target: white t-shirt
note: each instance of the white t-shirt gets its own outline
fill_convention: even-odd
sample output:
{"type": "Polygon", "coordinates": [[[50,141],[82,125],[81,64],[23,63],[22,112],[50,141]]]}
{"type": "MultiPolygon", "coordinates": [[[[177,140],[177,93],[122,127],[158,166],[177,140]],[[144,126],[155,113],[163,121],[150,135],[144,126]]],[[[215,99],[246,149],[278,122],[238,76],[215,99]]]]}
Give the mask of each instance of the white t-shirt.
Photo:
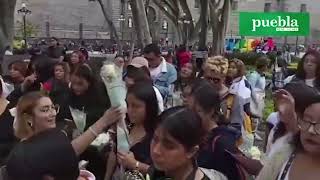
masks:
{"type": "Polygon", "coordinates": [[[284,81],[284,85],[285,85],[291,82],[295,76],[296,75],[290,75],[292,76],[288,76],[284,81]]]}
{"type": "Polygon", "coordinates": [[[313,79],[305,79],[305,83],[307,86],[314,87],[314,82],[315,78],[311,78],[313,79]]]}
{"type": "Polygon", "coordinates": [[[271,124],[275,127],[279,122],[280,121],[279,117],[279,113],[277,112],[272,112],[268,117],[266,121],[271,124]]]}
{"type": "Polygon", "coordinates": [[[161,114],[164,110],[164,105],[163,98],[159,90],[154,86],[153,86],[156,96],[158,102],[159,114],[161,114]]]}
{"type": "Polygon", "coordinates": [[[163,63],[161,63],[158,67],[151,69],[150,67],[150,74],[152,79],[155,80],[161,72],[162,66],[163,63]]]}
{"type": "Polygon", "coordinates": [[[247,87],[246,86],[245,81],[245,77],[243,77],[235,79],[229,89],[229,92],[232,94],[234,94],[241,97],[244,101],[245,104],[250,102],[251,98],[251,90],[247,87]]]}
{"type": "Polygon", "coordinates": [[[5,51],[5,55],[13,55],[13,53],[11,51],[7,50],[5,51]]]}
{"type": "MultiPolygon", "coordinates": [[[[311,78],[313,79],[305,79],[305,84],[310,87],[314,87],[314,82],[315,78],[311,78]]],[[[290,83],[293,79],[295,76],[296,75],[291,75],[293,76],[289,76],[284,80],[284,84],[290,83]]]]}
{"type": "Polygon", "coordinates": [[[4,81],[0,75],[0,82],[2,85],[2,94],[0,96],[5,98],[14,90],[14,86],[10,84],[4,82],[4,81]]]}

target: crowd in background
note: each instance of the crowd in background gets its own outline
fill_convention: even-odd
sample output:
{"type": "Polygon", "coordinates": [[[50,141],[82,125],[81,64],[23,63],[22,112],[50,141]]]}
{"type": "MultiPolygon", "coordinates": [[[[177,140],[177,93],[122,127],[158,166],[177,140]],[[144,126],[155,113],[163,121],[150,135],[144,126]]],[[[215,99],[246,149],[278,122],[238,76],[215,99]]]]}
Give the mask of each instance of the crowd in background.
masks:
{"type": "Polygon", "coordinates": [[[316,180],[320,175],[320,118],[318,112],[320,108],[320,52],[313,50],[307,52],[299,63],[296,74],[287,78],[284,72],[279,81],[281,85],[277,86],[278,79],[273,82],[275,110],[267,119],[267,141],[265,156],[253,152],[254,140],[262,140],[256,132],[262,122],[267,83],[266,74],[269,70],[270,60],[266,57],[257,58],[255,70],[246,73],[246,65],[239,59],[228,59],[223,56],[208,57],[198,64],[192,60],[192,53],[182,46],[175,52],[169,52],[164,58],[157,43],[148,45],[136,56],[131,59],[120,55],[115,57],[114,64],[123,70],[123,79],[127,88],[127,112],[111,106],[106,86],[89,64],[90,58],[86,52],[80,49],[72,52],[70,57],[66,57],[56,38],[52,38],[49,47],[34,53],[29,62],[19,61],[9,64],[10,78],[1,79],[0,118],[0,158],[2,167],[0,176],[4,179],[17,180],[27,179],[34,180],[44,180],[103,179],[110,180],[123,179],[120,169],[124,167],[126,179],[147,177],[153,180],[170,178],[177,180],[245,180],[249,179],[266,180],[316,180]],[[129,130],[128,139],[130,146],[129,153],[118,152],[117,147],[115,124],[122,116],[126,116],[126,124],[129,130]],[[109,142],[101,149],[92,144],[99,134],[105,132],[109,135],[109,142]],[[80,118],[85,119],[81,130],[75,120],[80,118]]]}

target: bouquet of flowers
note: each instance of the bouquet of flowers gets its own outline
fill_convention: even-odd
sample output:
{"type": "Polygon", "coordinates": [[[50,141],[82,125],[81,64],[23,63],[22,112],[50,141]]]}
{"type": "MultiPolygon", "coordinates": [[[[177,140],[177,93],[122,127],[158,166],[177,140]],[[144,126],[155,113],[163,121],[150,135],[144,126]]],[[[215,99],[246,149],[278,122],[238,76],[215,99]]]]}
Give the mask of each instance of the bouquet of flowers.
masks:
{"type": "Polygon", "coordinates": [[[75,138],[81,135],[84,131],[86,124],[86,112],[85,114],[84,109],[82,110],[78,110],[80,109],[72,108],[70,105],[69,108],[74,122],[76,126],[76,129],[73,130],[72,137],[75,138]]]}
{"type": "MultiPolygon", "coordinates": [[[[126,100],[125,102],[127,90],[125,84],[122,79],[122,69],[118,67],[114,64],[106,64],[102,67],[100,75],[107,89],[111,104],[112,107],[121,107],[125,112],[126,110],[126,100]]],[[[130,148],[128,138],[128,132],[127,127],[125,121],[125,116],[123,116],[121,121],[118,122],[117,127],[117,150],[120,152],[124,153],[128,153],[130,148]]]]}
{"type": "Polygon", "coordinates": [[[254,146],[249,150],[249,153],[251,157],[252,158],[257,160],[261,160],[261,156],[262,156],[261,152],[258,147],[254,146]]]}

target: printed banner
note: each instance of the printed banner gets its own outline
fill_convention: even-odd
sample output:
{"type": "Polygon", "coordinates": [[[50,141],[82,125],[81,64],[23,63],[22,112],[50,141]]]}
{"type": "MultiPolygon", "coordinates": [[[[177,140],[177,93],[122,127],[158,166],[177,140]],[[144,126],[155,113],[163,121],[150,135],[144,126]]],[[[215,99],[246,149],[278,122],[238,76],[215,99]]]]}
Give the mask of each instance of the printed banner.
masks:
{"type": "Polygon", "coordinates": [[[279,12],[264,13],[256,12],[240,12],[239,23],[239,31],[241,36],[309,36],[310,32],[310,17],[309,13],[279,12]]]}

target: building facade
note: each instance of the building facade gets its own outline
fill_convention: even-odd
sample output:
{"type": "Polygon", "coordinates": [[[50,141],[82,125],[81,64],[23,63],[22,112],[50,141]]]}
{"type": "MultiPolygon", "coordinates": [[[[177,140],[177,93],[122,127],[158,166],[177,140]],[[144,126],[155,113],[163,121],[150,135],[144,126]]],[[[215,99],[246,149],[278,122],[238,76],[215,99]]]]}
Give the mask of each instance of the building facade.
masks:
{"type": "MultiPolygon", "coordinates": [[[[24,1],[33,13],[27,17],[28,21],[37,26],[38,30],[37,36],[41,37],[54,36],[61,38],[80,38],[81,36],[86,39],[106,39],[111,38],[109,27],[105,20],[99,5],[95,0],[54,0],[50,1],[36,0],[18,0],[17,5],[17,10],[24,1]]],[[[305,11],[310,13],[311,21],[311,32],[309,37],[298,37],[299,43],[303,44],[307,43],[320,44],[320,15],[320,3],[315,0],[236,0],[233,4],[227,32],[227,37],[239,37],[239,12],[243,11],[262,12],[286,11],[291,12],[296,12],[305,11]]],[[[107,8],[107,12],[112,19],[116,27],[119,37],[124,40],[131,40],[134,34],[133,21],[129,0],[103,0],[107,8]]],[[[177,41],[175,28],[172,24],[151,0],[148,8],[148,19],[150,23],[150,30],[154,40],[162,40],[166,39],[173,43],[177,41]]],[[[200,0],[187,0],[191,12],[195,23],[198,19],[200,14],[200,0]]],[[[291,44],[295,43],[297,37],[288,37],[286,38],[276,38],[280,42],[287,42],[291,44]]],[[[208,37],[208,42],[212,41],[212,34],[209,30],[208,37]]],[[[16,20],[22,20],[20,15],[16,13],[16,20]]]]}
{"type": "MultiPolygon", "coordinates": [[[[27,16],[27,21],[33,25],[37,28],[37,36],[40,37],[55,36],[61,38],[80,38],[80,30],[84,37],[90,39],[103,39],[110,38],[110,35],[108,25],[105,21],[103,14],[98,3],[94,1],[84,0],[79,0],[75,1],[71,0],[54,0],[50,1],[36,0],[18,0],[16,7],[17,11],[21,7],[22,3],[26,3],[28,8],[33,12],[27,16]]],[[[113,14],[115,18],[117,14],[111,10],[116,9],[118,4],[118,7],[120,3],[116,3],[118,0],[114,0],[114,3],[108,3],[112,1],[107,1],[108,13],[113,14]]],[[[15,16],[16,21],[22,21],[22,17],[17,12],[15,16]]],[[[19,28],[17,24],[15,28],[19,28]]]]}

